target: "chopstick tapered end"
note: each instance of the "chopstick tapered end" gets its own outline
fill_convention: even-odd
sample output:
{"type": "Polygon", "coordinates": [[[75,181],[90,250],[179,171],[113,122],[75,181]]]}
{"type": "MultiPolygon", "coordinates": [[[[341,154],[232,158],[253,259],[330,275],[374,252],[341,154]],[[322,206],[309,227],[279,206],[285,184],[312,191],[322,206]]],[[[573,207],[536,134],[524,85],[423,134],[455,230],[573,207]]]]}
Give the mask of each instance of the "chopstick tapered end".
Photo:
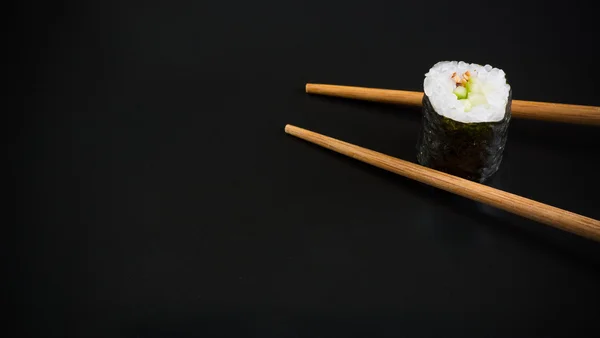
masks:
{"type": "Polygon", "coordinates": [[[321,84],[311,83],[306,83],[305,88],[305,92],[309,94],[319,94],[319,90],[321,89],[322,85],[321,84]]]}
{"type": "Polygon", "coordinates": [[[293,126],[289,124],[286,124],[284,128],[284,131],[288,134],[290,134],[290,131],[293,126]]]}

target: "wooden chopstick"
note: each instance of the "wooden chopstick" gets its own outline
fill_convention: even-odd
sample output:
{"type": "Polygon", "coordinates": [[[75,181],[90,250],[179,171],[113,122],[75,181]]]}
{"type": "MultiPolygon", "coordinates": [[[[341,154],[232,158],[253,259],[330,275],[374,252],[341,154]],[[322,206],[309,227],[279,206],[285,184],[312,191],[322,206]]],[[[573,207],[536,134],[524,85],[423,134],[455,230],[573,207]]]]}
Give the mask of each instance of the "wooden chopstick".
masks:
{"type": "MultiPolygon", "coordinates": [[[[578,124],[600,125],[600,107],[557,103],[540,102],[516,100],[512,100],[512,116],[525,119],[542,120],[578,124]]],[[[423,92],[384,89],[361,87],[320,84],[306,83],[306,93],[323,95],[362,100],[412,106],[421,106],[423,96],[423,92]]]]}
{"type": "Polygon", "coordinates": [[[600,221],[548,205],[510,193],[422,166],[323,135],[288,124],[284,127],[286,133],[358,160],[400,175],[455,194],[513,213],[538,222],[594,240],[600,241],[600,221]]]}

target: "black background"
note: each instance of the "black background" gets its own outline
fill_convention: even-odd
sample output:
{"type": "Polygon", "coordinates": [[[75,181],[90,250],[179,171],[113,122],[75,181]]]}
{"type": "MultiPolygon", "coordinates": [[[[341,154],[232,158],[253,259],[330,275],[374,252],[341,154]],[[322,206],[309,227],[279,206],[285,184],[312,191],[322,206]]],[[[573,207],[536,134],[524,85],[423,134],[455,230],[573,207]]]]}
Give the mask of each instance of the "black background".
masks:
{"type": "MultiPolygon", "coordinates": [[[[597,25],[592,3],[572,1],[559,3],[427,1],[270,1],[114,1],[22,2],[15,60],[21,109],[9,147],[15,184],[17,224],[10,233],[8,290],[19,335],[88,337],[333,336],[347,337],[590,336],[597,334],[600,298],[600,247],[597,243],[454,196],[352,160],[286,135],[282,128],[289,123],[414,162],[420,111],[407,108],[305,95],[304,84],[310,82],[420,90],[425,72],[438,60],[461,60],[503,67],[517,99],[598,105],[597,25]]],[[[504,161],[490,185],[594,218],[600,218],[597,153],[600,146],[597,127],[512,119],[504,161]]]]}

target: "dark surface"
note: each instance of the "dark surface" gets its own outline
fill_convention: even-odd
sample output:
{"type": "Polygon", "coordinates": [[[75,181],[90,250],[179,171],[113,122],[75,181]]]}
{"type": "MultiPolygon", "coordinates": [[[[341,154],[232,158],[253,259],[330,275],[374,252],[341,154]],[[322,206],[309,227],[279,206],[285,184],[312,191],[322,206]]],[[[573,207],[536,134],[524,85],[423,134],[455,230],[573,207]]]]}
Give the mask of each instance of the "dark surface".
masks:
{"type": "MultiPolygon", "coordinates": [[[[600,298],[600,244],[444,193],[333,153],[284,134],[283,126],[289,123],[414,162],[420,119],[418,110],[306,95],[302,90],[306,81],[421,91],[424,74],[438,60],[461,60],[490,64],[505,69],[516,99],[598,105],[597,22],[591,2],[530,5],[522,1],[462,8],[454,2],[309,1],[179,2],[175,1],[71,1],[66,4],[24,2],[20,46],[12,56],[22,61],[17,88],[25,95],[15,96],[24,110],[12,131],[17,135],[9,150],[17,196],[17,225],[10,231],[8,287],[18,336],[127,337],[296,336],[508,337],[581,337],[597,335],[600,298]]],[[[512,119],[503,163],[490,185],[591,217],[600,219],[598,128],[512,119]]]]}

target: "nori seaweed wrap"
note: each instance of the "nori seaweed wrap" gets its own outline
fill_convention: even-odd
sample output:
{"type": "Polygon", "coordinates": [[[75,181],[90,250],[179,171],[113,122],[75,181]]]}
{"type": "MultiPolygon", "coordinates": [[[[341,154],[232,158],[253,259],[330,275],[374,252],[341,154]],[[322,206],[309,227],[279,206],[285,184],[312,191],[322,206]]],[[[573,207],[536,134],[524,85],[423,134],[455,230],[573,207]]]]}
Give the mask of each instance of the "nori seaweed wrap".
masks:
{"type": "MultiPolygon", "coordinates": [[[[495,119],[502,118],[499,120],[491,121],[464,122],[442,115],[436,111],[432,102],[426,91],[423,98],[422,119],[422,125],[417,146],[417,160],[422,165],[470,180],[482,183],[489,179],[498,169],[501,163],[507,137],[508,128],[511,117],[511,106],[512,90],[508,86],[506,100],[501,108],[504,108],[504,116],[499,116],[497,112],[495,119]]],[[[470,114],[468,110],[463,114],[470,114]]]]}

